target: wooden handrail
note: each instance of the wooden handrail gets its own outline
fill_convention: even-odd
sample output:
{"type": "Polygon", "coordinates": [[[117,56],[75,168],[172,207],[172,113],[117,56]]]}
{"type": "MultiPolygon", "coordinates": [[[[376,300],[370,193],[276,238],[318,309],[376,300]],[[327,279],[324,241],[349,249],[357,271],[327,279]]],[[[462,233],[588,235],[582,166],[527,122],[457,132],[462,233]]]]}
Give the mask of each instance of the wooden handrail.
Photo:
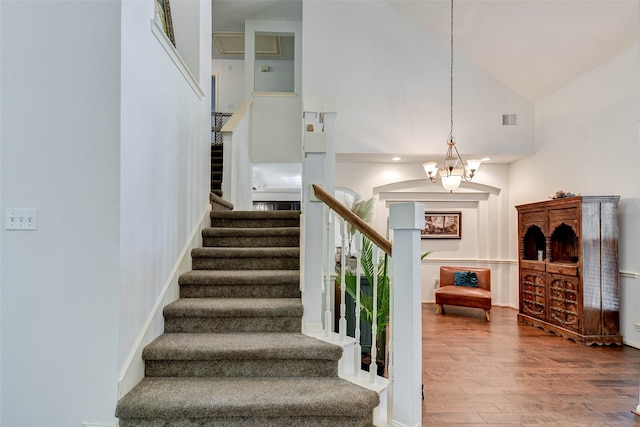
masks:
{"type": "Polygon", "coordinates": [[[390,256],[392,255],[392,243],[380,234],[368,224],[356,215],[350,210],[322,188],[315,184],[312,185],[315,195],[332,209],[339,215],[362,233],[387,254],[390,256]]]}

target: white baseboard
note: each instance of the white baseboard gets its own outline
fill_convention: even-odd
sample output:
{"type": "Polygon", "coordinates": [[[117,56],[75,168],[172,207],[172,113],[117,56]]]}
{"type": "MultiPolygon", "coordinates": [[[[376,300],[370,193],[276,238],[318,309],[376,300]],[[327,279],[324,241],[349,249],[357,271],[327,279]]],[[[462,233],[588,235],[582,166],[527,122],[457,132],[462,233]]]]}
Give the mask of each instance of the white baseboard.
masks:
{"type": "Polygon", "coordinates": [[[82,425],[82,427],[115,427],[119,426],[117,424],[109,423],[89,422],[83,422],[82,425]]]}
{"type": "Polygon", "coordinates": [[[422,424],[419,423],[414,426],[409,426],[407,425],[394,420],[391,424],[392,427],[418,427],[422,424]]]}
{"type": "Polygon", "coordinates": [[[142,351],[144,347],[163,332],[163,326],[157,327],[163,324],[163,308],[178,298],[179,292],[178,279],[181,274],[191,270],[191,249],[202,246],[202,229],[210,225],[210,209],[206,209],[202,214],[197,226],[193,231],[176,262],[172,271],[156,301],[154,307],[146,321],[119,375],[117,391],[117,398],[120,399],[144,378],[144,363],[142,359],[142,351]]]}

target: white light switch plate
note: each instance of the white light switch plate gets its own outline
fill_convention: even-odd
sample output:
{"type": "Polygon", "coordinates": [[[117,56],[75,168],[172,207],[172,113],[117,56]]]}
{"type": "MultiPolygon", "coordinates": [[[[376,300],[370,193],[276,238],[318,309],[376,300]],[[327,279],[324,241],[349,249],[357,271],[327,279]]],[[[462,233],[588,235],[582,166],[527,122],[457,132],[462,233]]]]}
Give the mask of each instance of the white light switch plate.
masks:
{"type": "Polygon", "coordinates": [[[37,230],[37,209],[33,208],[7,208],[5,214],[5,228],[8,230],[37,230]]]}

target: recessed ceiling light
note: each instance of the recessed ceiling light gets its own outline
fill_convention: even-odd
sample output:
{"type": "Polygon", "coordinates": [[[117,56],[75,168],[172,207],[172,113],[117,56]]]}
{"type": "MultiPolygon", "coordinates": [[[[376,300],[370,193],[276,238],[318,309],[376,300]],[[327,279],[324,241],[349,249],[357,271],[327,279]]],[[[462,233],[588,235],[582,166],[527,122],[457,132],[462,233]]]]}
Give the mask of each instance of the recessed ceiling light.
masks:
{"type": "Polygon", "coordinates": [[[480,160],[483,162],[490,161],[491,159],[487,157],[484,158],[480,160]]]}
{"type": "Polygon", "coordinates": [[[392,161],[397,161],[401,160],[401,157],[396,156],[392,158],[392,161]]]}

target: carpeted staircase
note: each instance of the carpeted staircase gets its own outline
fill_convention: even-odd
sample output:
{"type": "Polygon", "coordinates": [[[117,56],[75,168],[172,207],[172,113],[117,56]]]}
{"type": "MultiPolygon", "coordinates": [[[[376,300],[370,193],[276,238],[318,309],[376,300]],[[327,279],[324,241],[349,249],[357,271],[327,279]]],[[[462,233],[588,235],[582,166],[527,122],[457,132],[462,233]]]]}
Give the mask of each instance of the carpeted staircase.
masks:
{"type": "Polygon", "coordinates": [[[378,395],[338,377],[338,362],[342,353],[342,348],[301,334],[302,307],[299,288],[299,211],[244,212],[240,211],[211,210],[211,228],[203,230],[204,247],[192,250],[192,271],[180,276],[180,299],[165,307],[165,332],[143,350],[147,375],[134,389],[119,401],[116,412],[121,427],[283,426],[328,427],[371,426],[373,410],[379,403],[378,395]]]}
{"type": "Polygon", "coordinates": [[[223,165],[223,143],[217,144],[211,144],[211,192],[216,195],[222,197],[223,193],[222,193],[223,165]]]}

